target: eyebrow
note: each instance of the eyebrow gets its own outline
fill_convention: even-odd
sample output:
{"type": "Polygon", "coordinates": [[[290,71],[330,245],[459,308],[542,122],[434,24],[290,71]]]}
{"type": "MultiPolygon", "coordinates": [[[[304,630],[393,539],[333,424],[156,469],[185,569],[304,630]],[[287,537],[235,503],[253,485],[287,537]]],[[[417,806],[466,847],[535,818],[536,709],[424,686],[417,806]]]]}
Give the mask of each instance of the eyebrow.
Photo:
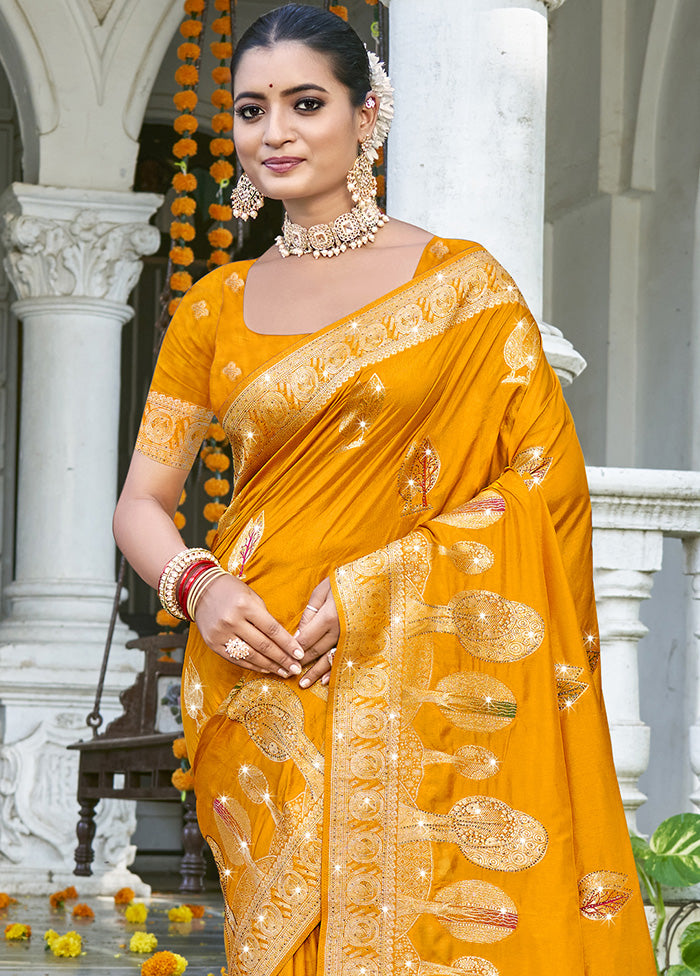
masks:
{"type": "MultiPolygon", "coordinates": [[[[316,84],[309,83],[299,85],[285,90],[281,93],[283,97],[288,97],[306,91],[317,91],[323,93],[328,94],[327,90],[316,84]]],[[[249,91],[239,93],[234,100],[234,104],[240,100],[246,98],[250,98],[258,100],[265,100],[266,95],[258,92],[249,91]]]]}

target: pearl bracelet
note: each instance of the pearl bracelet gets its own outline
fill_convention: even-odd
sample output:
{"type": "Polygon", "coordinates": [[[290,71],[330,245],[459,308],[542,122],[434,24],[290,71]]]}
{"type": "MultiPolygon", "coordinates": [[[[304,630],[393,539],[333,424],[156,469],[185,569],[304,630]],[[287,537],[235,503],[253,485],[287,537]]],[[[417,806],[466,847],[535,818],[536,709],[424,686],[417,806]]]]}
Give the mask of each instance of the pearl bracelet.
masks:
{"type": "Polygon", "coordinates": [[[158,585],[158,596],[164,609],[180,619],[188,619],[186,610],[181,607],[177,599],[177,589],[183,573],[194,564],[204,560],[221,569],[220,564],[216,558],[209,550],[202,548],[189,548],[178,553],[167,562],[161,574],[158,585]]]}

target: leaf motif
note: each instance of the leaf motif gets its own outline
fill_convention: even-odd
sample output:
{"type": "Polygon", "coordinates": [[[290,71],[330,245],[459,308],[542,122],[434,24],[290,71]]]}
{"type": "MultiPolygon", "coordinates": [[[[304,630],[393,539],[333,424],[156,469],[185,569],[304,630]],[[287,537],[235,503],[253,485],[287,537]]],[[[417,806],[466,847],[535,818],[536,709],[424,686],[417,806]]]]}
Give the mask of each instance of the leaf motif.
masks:
{"type": "Polygon", "coordinates": [[[648,851],[642,852],[637,844],[635,854],[639,851],[644,869],[650,876],[664,885],[676,887],[685,887],[700,882],[700,814],[686,813],[672,816],[659,825],[650,839],[648,851]]]}
{"type": "Polygon", "coordinates": [[[340,450],[347,450],[360,446],[370,428],[380,414],[386,395],[386,390],[378,375],[374,373],[366,383],[357,384],[350,393],[344,406],[339,426],[339,433],[346,442],[340,450]]]}
{"type": "Polygon", "coordinates": [[[588,874],[579,880],[579,904],[581,913],[584,917],[596,921],[608,921],[620,912],[630,898],[632,893],[626,886],[629,881],[627,874],[611,871],[602,870],[588,874]]]}
{"type": "Polygon", "coordinates": [[[235,544],[228,562],[228,572],[245,581],[245,566],[255,551],[264,535],[264,510],[260,515],[249,520],[235,544]]]}
{"type": "Polygon", "coordinates": [[[570,708],[589,687],[586,682],[579,680],[583,674],[583,668],[562,664],[558,664],[555,669],[557,690],[558,706],[560,711],[570,708]]]}
{"type": "Polygon", "coordinates": [[[503,354],[505,362],[510,368],[510,374],[500,382],[505,383],[521,383],[526,386],[539,359],[540,339],[538,325],[532,320],[523,319],[518,322],[506,341],[503,354]],[[524,376],[517,376],[516,372],[524,368],[526,372],[524,376]]]}
{"type": "Polygon", "coordinates": [[[204,691],[198,671],[189,657],[184,668],[183,691],[183,697],[187,714],[196,723],[197,733],[207,717],[203,707],[204,703],[204,691]]]}
{"type": "Polygon", "coordinates": [[[428,494],[435,487],[440,473],[441,463],[439,456],[428,436],[413,443],[406,455],[398,477],[398,493],[405,503],[402,515],[412,514],[429,509],[428,494]]]}
{"type": "Polygon", "coordinates": [[[445,514],[436,517],[434,521],[466,529],[477,529],[487,527],[494,524],[502,518],[506,509],[505,501],[502,496],[492,489],[485,489],[468,502],[445,514]]]}
{"type": "Polygon", "coordinates": [[[542,483],[550,468],[553,461],[552,457],[545,456],[543,446],[533,446],[522,451],[513,459],[512,466],[523,479],[526,486],[529,490],[542,483]]]}

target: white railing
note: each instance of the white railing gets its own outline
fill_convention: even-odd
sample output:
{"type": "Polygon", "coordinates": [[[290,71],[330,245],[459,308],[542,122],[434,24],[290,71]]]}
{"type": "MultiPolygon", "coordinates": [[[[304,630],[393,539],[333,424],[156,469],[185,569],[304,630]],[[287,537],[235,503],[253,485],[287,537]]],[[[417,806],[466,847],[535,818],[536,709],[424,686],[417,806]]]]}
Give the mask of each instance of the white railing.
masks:
{"type": "MultiPolygon", "coordinates": [[[[698,654],[700,634],[700,472],[622,468],[591,467],[587,469],[592,504],[595,586],[600,628],[602,679],[618,780],[630,828],[636,829],[636,811],[646,800],[637,783],[649,765],[650,729],[640,717],[637,644],[647,631],[639,616],[640,603],[651,596],[654,574],[661,569],[664,535],[681,539],[685,553],[685,573],[691,577],[691,597],[688,609],[690,654],[698,654]]],[[[695,717],[687,738],[696,787],[690,798],[700,809],[700,692],[700,681],[695,689],[695,717]]],[[[679,748],[678,762],[687,762],[685,748],[679,748]]]]}

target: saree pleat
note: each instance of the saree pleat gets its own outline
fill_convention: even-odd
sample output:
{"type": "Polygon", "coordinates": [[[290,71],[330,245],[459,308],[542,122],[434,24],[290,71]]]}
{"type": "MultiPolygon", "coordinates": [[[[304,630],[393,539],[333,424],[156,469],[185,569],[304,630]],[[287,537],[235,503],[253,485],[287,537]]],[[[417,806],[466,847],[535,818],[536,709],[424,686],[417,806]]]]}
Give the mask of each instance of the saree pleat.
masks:
{"type": "MultiPolygon", "coordinates": [[[[601,689],[598,638],[592,585],[590,512],[583,460],[559,384],[541,352],[539,331],[509,275],[476,244],[434,241],[412,281],[378,302],[234,375],[216,397],[188,396],[197,409],[214,408],[232,442],[236,479],[232,502],[220,523],[214,550],[224,566],[252,587],[284,626],[294,631],[310,591],[328,575],[342,626],[328,688],[246,671],[212,653],[192,625],[183,672],[183,720],[194,767],[200,826],[215,856],[225,900],[228,973],[249,976],[436,974],[523,976],[562,971],[572,976],[651,975],[656,971],[615,773],[601,689]]],[[[234,361],[220,331],[228,315],[239,315],[239,339],[250,339],[242,324],[243,268],[232,294],[216,278],[189,299],[220,307],[208,353],[211,379],[234,361]]],[[[154,393],[178,394],[156,376],[154,393]]]]}

